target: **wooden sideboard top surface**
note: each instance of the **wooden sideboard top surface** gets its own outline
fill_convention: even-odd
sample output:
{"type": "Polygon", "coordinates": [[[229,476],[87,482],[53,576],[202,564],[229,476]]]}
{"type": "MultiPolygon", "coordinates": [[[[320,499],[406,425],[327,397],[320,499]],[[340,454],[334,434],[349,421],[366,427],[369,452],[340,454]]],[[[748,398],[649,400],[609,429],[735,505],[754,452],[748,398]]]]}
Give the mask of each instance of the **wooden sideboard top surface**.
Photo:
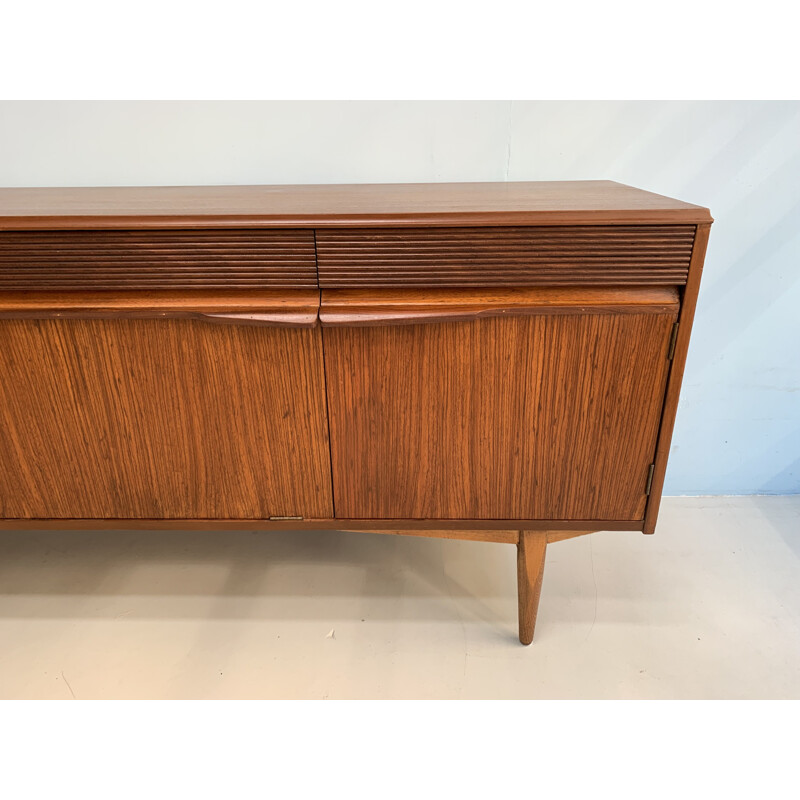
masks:
{"type": "Polygon", "coordinates": [[[505,182],[398,184],[140,187],[17,188],[0,188],[0,230],[135,228],[349,227],[464,226],[703,224],[713,221],[708,209],[611,181],[562,181],[554,182],[505,182]]]}

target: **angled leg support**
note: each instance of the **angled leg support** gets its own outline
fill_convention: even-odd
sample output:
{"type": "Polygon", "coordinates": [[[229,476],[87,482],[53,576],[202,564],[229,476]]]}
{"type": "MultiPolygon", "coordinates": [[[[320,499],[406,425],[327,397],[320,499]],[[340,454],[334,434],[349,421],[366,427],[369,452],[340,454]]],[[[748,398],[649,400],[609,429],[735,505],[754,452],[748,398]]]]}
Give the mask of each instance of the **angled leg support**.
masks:
{"type": "Polygon", "coordinates": [[[520,531],[517,551],[519,637],[521,644],[530,645],[533,638],[542,584],[548,533],[536,531],[520,531]]]}

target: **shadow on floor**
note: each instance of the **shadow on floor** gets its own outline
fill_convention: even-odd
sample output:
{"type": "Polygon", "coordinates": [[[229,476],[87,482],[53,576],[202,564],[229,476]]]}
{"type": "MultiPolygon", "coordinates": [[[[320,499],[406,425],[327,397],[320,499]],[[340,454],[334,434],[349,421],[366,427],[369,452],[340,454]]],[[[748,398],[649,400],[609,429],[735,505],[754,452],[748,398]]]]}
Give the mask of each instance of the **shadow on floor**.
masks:
{"type": "MultiPolygon", "coordinates": [[[[516,601],[515,547],[509,545],[331,531],[286,532],[8,531],[0,533],[0,617],[113,617],[121,599],[134,608],[134,616],[182,617],[208,614],[208,601],[216,605],[214,616],[251,618],[254,606],[262,602],[264,612],[272,615],[278,606],[268,600],[284,599],[288,616],[302,615],[302,600],[321,597],[323,603],[356,598],[403,598],[404,602],[440,597],[459,600],[468,615],[496,621],[498,612],[490,610],[485,600],[516,601]]],[[[436,604],[417,603],[421,613],[429,615],[436,604]]]]}

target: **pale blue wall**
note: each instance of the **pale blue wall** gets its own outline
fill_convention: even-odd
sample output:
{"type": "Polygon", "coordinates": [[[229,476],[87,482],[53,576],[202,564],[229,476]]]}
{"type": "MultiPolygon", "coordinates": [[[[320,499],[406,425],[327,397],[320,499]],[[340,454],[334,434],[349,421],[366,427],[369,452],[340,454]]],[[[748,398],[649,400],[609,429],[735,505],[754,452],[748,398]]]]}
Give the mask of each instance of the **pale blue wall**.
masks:
{"type": "Polygon", "coordinates": [[[665,489],[668,494],[785,493],[800,491],[800,103],[718,102],[216,103],[114,103],[0,103],[0,185],[82,185],[587,179],[610,178],[707,206],[715,217],[665,489]]]}

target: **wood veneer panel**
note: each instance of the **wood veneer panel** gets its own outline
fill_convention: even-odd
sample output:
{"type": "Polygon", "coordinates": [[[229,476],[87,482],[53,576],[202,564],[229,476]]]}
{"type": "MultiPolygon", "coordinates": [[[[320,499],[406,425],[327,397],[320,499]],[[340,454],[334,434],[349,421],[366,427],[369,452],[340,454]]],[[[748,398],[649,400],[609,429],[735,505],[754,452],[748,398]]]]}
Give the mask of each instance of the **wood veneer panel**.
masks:
{"type": "Polygon", "coordinates": [[[0,231],[0,290],[59,290],[63,291],[133,290],[317,288],[317,278],[313,231],[302,230],[89,230],[48,230],[44,231],[0,231]]]}
{"type": "Polygon", "coordinates": [[[593,226],[487,227],[489,228],[436,228],[321,230],[316,233],[320,288],[514,286],[568,286],[681,285],[686,282],[695,230],[694,225],[630,226],[593,226]]]}
{"type": "Polygon", "coordinates": [[[648,469],[653,457],[668,366],[668,348],[675,312],[656,314],[583,314],[568,316],[536,316],[421,325],[323,328],[336,516],[359,518],[642,520],[648,469]]]}
{"type": "Polygon", "coordinates": [[[117,228],[311,227],[485,225],[700,223],[712,221],[707,209],[611,181],[563,181],[559,182],[529,182],[268,186],[25,188],[0,188],[0,229],[117,228]]]}
{"type": "Polygon", "coordinates": [[[333,516],[320,330],[213,325],[195,320],[49,320],[0,320],[0,518],[264,518],[274,515],[333,516]]]}

